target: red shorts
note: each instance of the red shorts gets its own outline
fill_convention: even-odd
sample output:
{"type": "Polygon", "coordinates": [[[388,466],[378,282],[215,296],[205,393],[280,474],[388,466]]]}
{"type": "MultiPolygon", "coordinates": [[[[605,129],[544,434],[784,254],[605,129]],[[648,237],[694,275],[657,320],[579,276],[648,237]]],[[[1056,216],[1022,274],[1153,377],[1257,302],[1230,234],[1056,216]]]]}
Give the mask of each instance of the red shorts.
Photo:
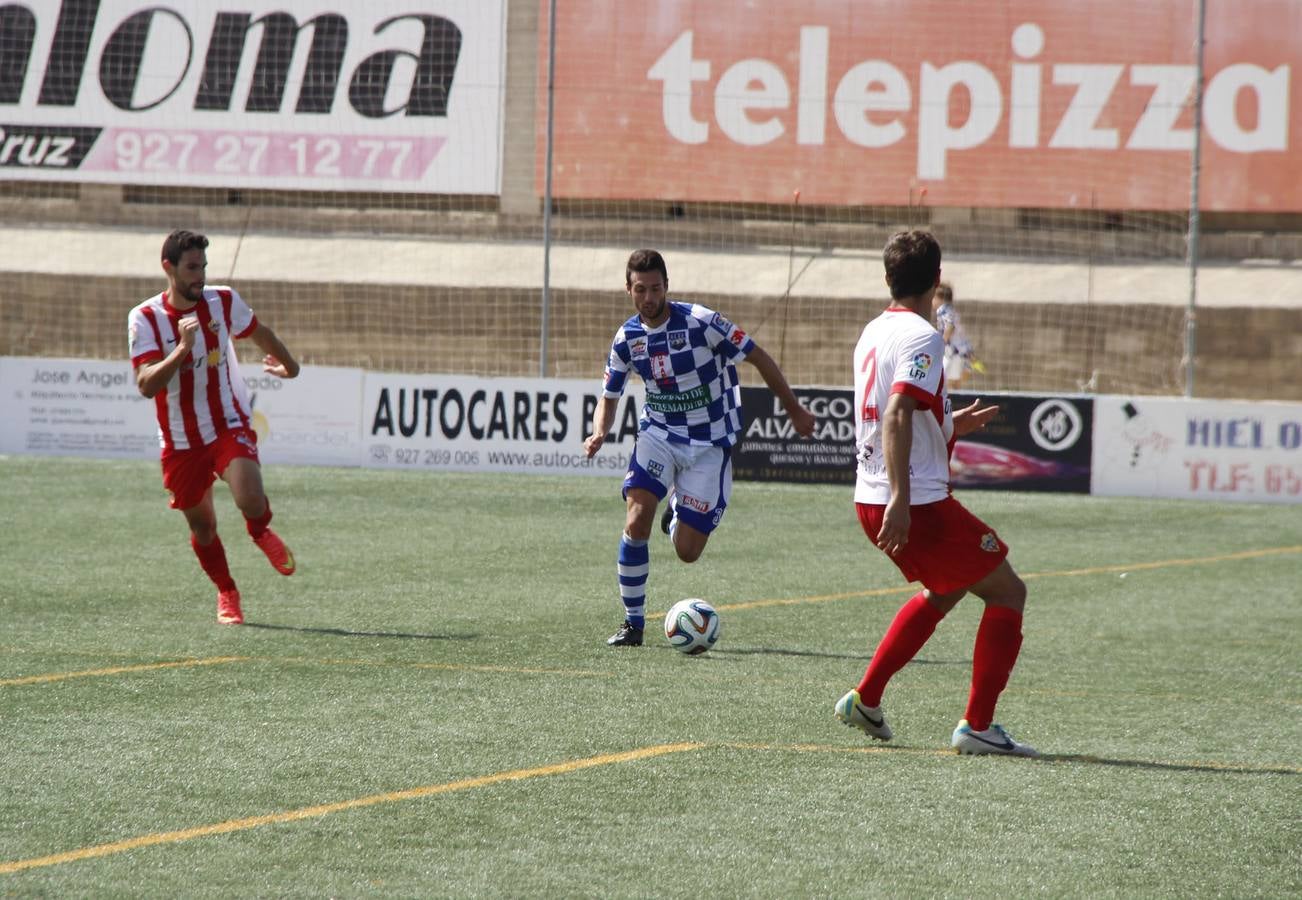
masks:
{"type": "Polygon", "coordinates": [[[161,458],[163,484],[169,495],[169,506],[174,509],[189,509],[199,504],[217,477],[223,474],[231,461],[237,458],[246,458],[258,463],[257,436],[252,429],[240,428],[221,433],[214,442],[198,448],[164,451],[161,458]]]}
{"type": "MultiPolygon", "coordinates": [[[[967,510],[953,496],[940,501],[910,508],[910,529],[907,543],[899,553],[889,556],[909,582],[921,582],[932,593],[947,594],[969,588],[993,572],[1006,557],[1009,549],[993,529],[967,510]]],[[[856,503],[856,509],[860,522],[869,539],[875,543],[882,524],[885,506],[856,503]]]]}

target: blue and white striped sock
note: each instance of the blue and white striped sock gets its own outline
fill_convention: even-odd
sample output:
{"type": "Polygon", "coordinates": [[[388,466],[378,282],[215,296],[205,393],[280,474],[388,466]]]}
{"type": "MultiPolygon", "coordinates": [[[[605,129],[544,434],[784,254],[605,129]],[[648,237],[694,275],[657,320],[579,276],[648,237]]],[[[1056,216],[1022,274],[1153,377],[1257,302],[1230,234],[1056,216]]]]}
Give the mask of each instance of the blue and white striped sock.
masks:
{"type": "Polygon", "coordinates": [[[626,619],[636,628],[645,628],[645,605],[646,585],[649,569],[649,557],[648,542],[644,540],[634,540],[624,533],[621,540],[618,557],[618,576],[621,598],[624,607],[626,619]]]}

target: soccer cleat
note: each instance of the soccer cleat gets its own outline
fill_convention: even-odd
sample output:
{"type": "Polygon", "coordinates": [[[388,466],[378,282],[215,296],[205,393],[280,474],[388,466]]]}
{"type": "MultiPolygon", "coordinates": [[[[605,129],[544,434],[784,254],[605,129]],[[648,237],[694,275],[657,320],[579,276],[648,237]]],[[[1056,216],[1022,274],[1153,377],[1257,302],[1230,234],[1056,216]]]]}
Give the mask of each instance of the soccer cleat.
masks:
{"type": "Polygon", "coordinates": [[[978,755],[989,754],[1036,757],[1040,754],[1032,746],[1015,741],[1000,724],[994,723],[987,729],[976,732],[965,719],[960,721],[952,735],[951,746],[960,754],[978,755]]]}
{"type": "Polygon", "coordinates": [[[287,576],[294,574],[296,568],[296,564],[292,553],[275,532],[268,528],[260,537],[254,539],[255,544],[262,550],[276,570],[281,574],[287,576]]]}
{"type": "Polygon", "coordinates": [[[893,736],[892,730],[885,720],[884,714],[880,707],[869,707],[862,704],[857,690],[851,690],[838,701],[834,706],[836,718],[848,726],[857,728],[873,738],[888,742],[893,736]]]}
{"type": "Polygon", "coordinates": [[[663,533],[667,535],[671,534],[671,527],[676,511],[675,505],[671,497],[662,515],[660,521],[660,528],[663,533]]]}
{"type": "Polygon", "coordinates": [[[226,591],[218,591],[218,603],[217,620],[219,624],[228,625],[238,625],[243,624],[240,595],[237,589],[233,589],[226,591]]]}
{"type": "Polygon", "coordinates": [[[614,635],[607,639],[606,643],[611,646],[641,646],[643,642],[643,629],[634,626],[626,620],[621,625],[614,635]]]}

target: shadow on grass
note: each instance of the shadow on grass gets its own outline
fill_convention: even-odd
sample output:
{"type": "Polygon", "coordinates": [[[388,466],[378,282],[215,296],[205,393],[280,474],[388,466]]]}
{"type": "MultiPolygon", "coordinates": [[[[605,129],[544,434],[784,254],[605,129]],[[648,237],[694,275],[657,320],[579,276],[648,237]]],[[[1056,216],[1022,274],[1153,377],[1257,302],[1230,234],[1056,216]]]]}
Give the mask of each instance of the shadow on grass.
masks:
{"type": "Polygon", "coordinates": [[[367,637],[390,638],[410,640],[434,640],[465,641],[477,639],[479,634],[465,634],[459,635],[372,631],[358,631],[336,628],[309,627],[250,622],[246,621],[243,625],[244,628],[285,631],[292,631],[302,633],[349,637],[367,637]]]}
{"type": "MultiPolygon", "coordinates": [[[[852,660],[866,664],[871,658],[871,654],[848,654],[766,647],[730,647],[715,649],[709,652],[724,655],[769,655],[852,660]]],[[[932,660],[917,658],[910,661],[909,665],[952,665],[971,666],[971,660],[932,660]]]]}
{"type": "Polygon", "coordinates": [[[1297,776],[1302,775],[1302,770],[1293,768],[1193,762],[1184,763],[1141,760],[1115,759],[1082,754],[1060,754],[1046,753],[1039,757],[1040,761],[1055,763],[1078,763],[1143,770],[1254,775],[1286,775],[1297,776]]]}

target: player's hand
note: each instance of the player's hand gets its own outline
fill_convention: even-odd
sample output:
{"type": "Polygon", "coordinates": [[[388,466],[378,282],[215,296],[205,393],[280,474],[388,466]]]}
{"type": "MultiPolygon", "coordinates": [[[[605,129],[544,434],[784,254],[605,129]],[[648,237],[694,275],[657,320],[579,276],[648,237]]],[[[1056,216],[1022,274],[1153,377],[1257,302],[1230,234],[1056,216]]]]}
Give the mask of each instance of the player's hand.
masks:
{"type": "Polygon", "coordinates": [[[178,328],[180,343],[188,353],[194,346],[200,325],[197,315],[192,314],[181,317],[178,321],[178,328]]]}
{"type": "Polygon", "coordinates": [[[907,542],[911,523],[911,515],[907,506],[897,506],[892,503],[888,503],[885,509],[881,528],[875,542],[878,547],[888,554],[892,556],[901,551],[907,542]]]}
{"type": "Polygon", "coordinates": [[[810,437],[813,433],[816,422],[814,415],[807,410],[803,405],[797,404],[796,410],[789,412],[789,417],[796,432],[800,435],[806,437],[810,437]]]}
{"type": "Polygon", "coordinates": [[[263,370],[267,373],[283,379],[290,379],[296,377],[299,372],[300,368],[296,363],[292,370],[272,354],[264,355],[263,362],[263,370]]]}
{"type": "Polygon", "coordinates": [[[982,429],[992,420],[996,417],[1000,409],[998,405],[980,407],[981,400],[978,398],[969,405],[961,409],[953,411],[952,416],[955,436],[960,437],[982,429]]]}
{"type": "Polygon", "coordinates": [[[592,458],[600,449],[604,445],[605,435],[594,433],[584,440],[584,446],[585,453],[587,458],[592,458]]]}

